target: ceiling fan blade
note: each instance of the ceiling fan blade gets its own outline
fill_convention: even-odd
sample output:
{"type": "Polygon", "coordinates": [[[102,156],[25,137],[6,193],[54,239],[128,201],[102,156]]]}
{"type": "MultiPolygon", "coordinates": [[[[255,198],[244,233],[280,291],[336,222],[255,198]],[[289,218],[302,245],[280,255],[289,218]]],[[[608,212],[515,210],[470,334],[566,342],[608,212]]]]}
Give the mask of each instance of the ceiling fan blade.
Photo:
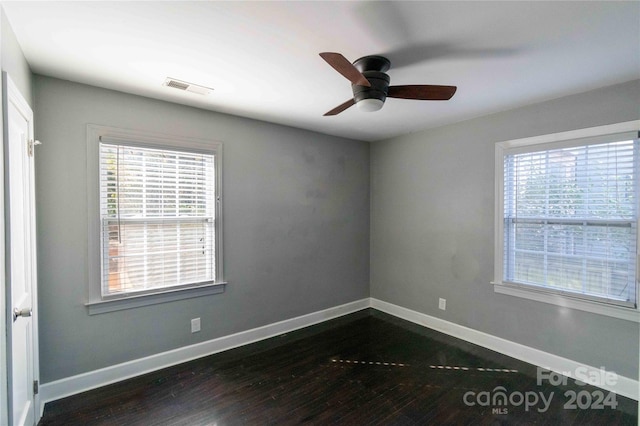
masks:
{"type": "Polygon", "coordinates": [[[352,98],[331,110],[323,115],[324,116],[331,116],[336,115],[340,113],[355,104],[355,100],[352,98]]]}
{"type": "Polygon", "coordinates": [[[401,85],[399,86],[390,86],[388,90],[388,97],[395,98],[422,100],[449,100],[455,93],[458,87],[454,86],[424,85],[401,85]]]}
{"type": "Polygon", "coordinates": [[[371,85],[364,75],[350,62],[340,53],[328,52],[324,52],[319,54],[327,63],[346,78],[353,84],[363,86],[370,87],[371,85]]]}

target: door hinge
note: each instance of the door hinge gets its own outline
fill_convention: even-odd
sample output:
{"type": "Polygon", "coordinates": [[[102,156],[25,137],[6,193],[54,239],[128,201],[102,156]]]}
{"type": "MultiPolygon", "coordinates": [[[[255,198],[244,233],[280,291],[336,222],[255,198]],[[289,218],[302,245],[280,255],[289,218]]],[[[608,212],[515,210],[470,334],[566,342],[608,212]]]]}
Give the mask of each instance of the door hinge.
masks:
{"type": "Polygon", "coordinates": [[[29,157],[33,157],[34,155],[34,147],[38,145],[41,145],[41,142],[37,140],[29,140],[28,145],[28,155],[29,157]]]}
{"type": "Polygon", "coordinates": [[[34,395],[37,395],[39,392],[39,381],[37,380],[36,379],[33,383],[33,391],[34,395]]]}

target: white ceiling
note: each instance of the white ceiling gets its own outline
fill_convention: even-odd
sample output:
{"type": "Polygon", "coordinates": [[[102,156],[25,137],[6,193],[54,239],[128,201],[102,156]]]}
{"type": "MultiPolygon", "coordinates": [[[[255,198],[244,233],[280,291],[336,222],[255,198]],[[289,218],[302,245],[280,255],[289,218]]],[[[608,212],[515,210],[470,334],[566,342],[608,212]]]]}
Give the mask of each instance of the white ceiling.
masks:
{"type": "Polygon", "coordinates": [[[550,99],[640,78],[640,2],[353,2],[191,2],[177,1],[115,2],[1,2],[33,72],[206,109],[278,123],[361,140],[374,141],[550,99]],[[353,107],[333,118],[321,115],[351,97],[350,83],[317,56],[322,51],[340,52],[351,60],[370,54],[383,54],[391,60],[391,84],[438,84],[459,86],[456,95],[448,102],[388,99],[382,110],[368,114],[353,107]],[[215,88],[207,97],[163,86],[166,76],[215,88]]]}

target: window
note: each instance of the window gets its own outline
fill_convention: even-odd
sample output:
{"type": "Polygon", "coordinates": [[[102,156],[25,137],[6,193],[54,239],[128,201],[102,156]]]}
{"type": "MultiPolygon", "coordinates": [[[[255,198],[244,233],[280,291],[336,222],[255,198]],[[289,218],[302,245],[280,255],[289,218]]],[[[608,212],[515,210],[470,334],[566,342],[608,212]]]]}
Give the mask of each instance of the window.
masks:
{"type": "Polygon", "coordinates": [[[96,192],[90,203],[90,214],[98,235],[98,266],[94,263],[91,273],[99,284],[90,287],[90,314],[219,292],[221,281],[220,165],[221,147],[219,143],[165,137],[96,126],[89,126],[89,146],[91,183],[89,193],[96,192]],[[122,303],[123,299],[135,300],[122,303]]]}
{"type": "Polygon", "coordinates": [[[526,292],[537,293],[537,299],[567,305],[567,300],[575,300],[574,307],[589,310],[588,305],[598,304],[617,309],[626,309],[637,317],[637,258],[640,145],[637,130],[629,133],[638,124],[634,122],[536,138],[500,143],[496,145],[496,175],[498,208],[496,222],[496,291],[526,297],[526,292]]]}

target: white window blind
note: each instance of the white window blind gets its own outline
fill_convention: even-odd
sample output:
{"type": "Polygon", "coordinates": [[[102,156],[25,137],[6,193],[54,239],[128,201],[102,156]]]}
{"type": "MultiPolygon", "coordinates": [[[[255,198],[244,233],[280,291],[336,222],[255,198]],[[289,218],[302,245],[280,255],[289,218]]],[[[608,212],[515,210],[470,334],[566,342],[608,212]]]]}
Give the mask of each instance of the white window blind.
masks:
{"type": "Polygon", "coordinates": [[[636,254],[638,215],[638,139],[532,151],[508,153],[504,156],[504,205],[503,278],[505,282],[529,285],[547,290],[573,294],[583,298],[632,307],[636,302],[636,254]]]}
{"type": "Polygon", "coordinates": [[[102,296],[113,296],[176,287],[199,285],[216,281],[215,248],[216,176],[214,154],[151,148],[101,142],[99,146],[101,243],[102,261],[102,296]]]}

